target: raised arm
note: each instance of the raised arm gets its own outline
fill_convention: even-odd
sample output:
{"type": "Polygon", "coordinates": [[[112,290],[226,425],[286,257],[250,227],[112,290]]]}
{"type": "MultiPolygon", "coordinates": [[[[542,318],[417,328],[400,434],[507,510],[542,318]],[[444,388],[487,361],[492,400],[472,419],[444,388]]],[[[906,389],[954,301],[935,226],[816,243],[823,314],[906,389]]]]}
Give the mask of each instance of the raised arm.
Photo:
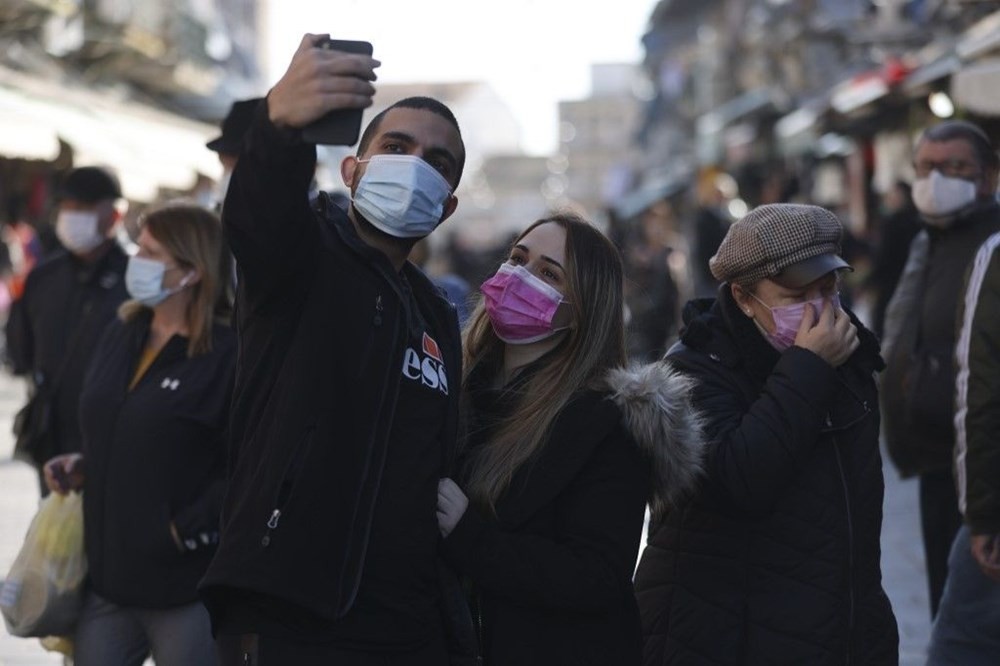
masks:
{"type": "Polygon", "coordinates": [[[308,195],[316,164],[315,146],[302,142],[299,130],[331,110],[368,107],[372,102],[374,69],[379,63],[368,56],[330,51],[316,46],[327,36],[307,34],[303,38],[287,70],[260,106],[233,174],[222,215],[228,241],[236,259],[241,280],[255,293],[273,290],[311,269],[317,231],[308,195]]]}

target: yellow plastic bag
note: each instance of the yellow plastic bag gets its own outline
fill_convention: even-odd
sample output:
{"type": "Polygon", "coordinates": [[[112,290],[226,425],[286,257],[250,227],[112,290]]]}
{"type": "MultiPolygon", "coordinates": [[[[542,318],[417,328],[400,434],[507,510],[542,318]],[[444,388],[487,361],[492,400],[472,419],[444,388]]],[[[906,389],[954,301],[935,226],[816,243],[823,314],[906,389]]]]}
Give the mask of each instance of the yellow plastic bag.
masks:
{"type": "Polygon", "coordinates": [[[9,633],[14,636],[27,637],[63,636],[72,634],[83,600],[83,586],[86,570],[83,536],[82,494],[74,492],[66,495],[52,494],[44,499],[29,528],[23,544],[0,590],[0,609],[9,633]]]}

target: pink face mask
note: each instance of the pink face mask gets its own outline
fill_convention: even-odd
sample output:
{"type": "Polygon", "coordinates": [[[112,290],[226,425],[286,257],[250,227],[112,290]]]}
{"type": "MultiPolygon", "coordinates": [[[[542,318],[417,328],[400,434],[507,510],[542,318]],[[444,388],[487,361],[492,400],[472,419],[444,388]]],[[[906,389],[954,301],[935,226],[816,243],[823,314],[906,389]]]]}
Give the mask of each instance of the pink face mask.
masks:
{"type": "MultiPolygon", "coordinates": [[[[806,310],[806,305],[812,305],[817,319],[821,313],[827,298],[822,297],[789,305],[773,307],[769,306],[757,297],[751,294],[759,302],[770,310],[775,326],[775,332],[766,334],[766,336],[773,347],[780,351],[784,351],[793,345],[806,310]]],[[[840,309],[839,294],[835,294],[829,299],[834,309],[840,309]]]]}
{"type": "Polygon", "coordinates": [[[562,329],[553,327],[552,322],[559,305],[563,302],[563,297],[556,289],[531,273],[525,267],[503,263],[495,275],[482,284],[481,291],[484,297],[485,307],[495,332],[500,339],[509,344],[527,344],[545,339],[562,329]]]}

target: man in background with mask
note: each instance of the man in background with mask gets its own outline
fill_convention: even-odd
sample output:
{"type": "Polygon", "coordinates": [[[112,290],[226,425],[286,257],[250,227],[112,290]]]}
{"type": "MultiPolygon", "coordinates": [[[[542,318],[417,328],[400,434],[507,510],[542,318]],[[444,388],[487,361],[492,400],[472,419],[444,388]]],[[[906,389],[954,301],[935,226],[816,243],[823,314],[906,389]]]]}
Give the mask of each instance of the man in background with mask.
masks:
{"type": "MultiPolygon", "coordinates": [[[[38,400],[49,400],[50,410],[33,410],[32,418],[47,418],[47,436],[35,440],[39,449],[23,452],[39,467],[54,455],[79,451],[81,446],[78,419],[78,399],[91,354],[105,327],[116,314],[117,308],[127,297],[123,277],[127,262],[126,254],[114,238],[121,215],[117,205],[122,195],[116,176],[103,168],[88,166],[69,171],[59,186],[55,233],[63,248],[50,254],[29,273],[22,297],[14,303],[6,326],[7,364],[14,373],[28,377],[30,395],[43,394],[38,400]]],[[[47,495],[44,479],[40,476],[42,492],[47,495]]]]}
{"type": "Polygon", "coordinates": [[[231,424],[231,457],[220,544],[201,586],[223,664],[283,665],[392,663],[401,666],[436,666],[448,661],[438,590],[436,509],[437,481],[448,468],[456,440],[461,348],[455,309],[408,258],[412,246],[452,214],[466,155],[455,116],[436,99],[404,98],[374,118],[363,133],[356,154],[343,160],[340,171],[352,198],[346,214],[324,194],[311,206],[309,188],[316,161],[316,146],[302,142],[299,130],[333,109],[363,108],[371,105],[377,61],[368,56],[326,50],[318,46],[325,36],[305,35],[287,71],[260,106],[232,178],[222,217],[239,272],[236,321],[240,348],[231,424]]]}
{"type": "Polygon", "coordinates": [[[883,351],[887,364],[881,392],[886,440],[890,457],[903,477],[919,476],[922,529],[928,578],[931,616],[935,617],[947,575],[948,551],[961,523],[952,471],[952,452],[955,441],[954,427],[956,312],[968,266],[982,243],[1000,228],[1000,209],[995,198],[1000,162],[987,135],[978,126],[964,121],[946,121],[924,131],[916,146],[914,162],[916,177],[912,190],[913,200],[925,226],[912,242],[907,263],[887,310],[883,351]]]}

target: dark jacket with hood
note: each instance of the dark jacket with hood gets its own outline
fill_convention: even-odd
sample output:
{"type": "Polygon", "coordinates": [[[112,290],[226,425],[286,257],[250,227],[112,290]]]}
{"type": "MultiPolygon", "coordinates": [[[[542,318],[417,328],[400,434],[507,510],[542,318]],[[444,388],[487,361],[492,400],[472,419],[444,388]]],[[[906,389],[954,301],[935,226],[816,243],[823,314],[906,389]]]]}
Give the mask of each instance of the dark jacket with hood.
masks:
{"type": "Polygon", "coordinates": [[[811,666],[897,664],[898,638],[894,616],[881,584],[880,551],[883,487],[875,374],[882,366],[876,340],[856,319],[861,345],[845,364],[835,370],[814,353],[794,346],[779,355],[738,307],[724,284],[717,300],[694,301],[687,306],[682,339],[667,355],[678,370],[695,380],[694,405],[706,417],[706,479],[692,500],[655,521],[635,577],[645,641],[644,663],[650,666],[673,664],[807,664],[811,666]]]}
{"type": "Polygon", "coordinates": [[[95,352],[79,402],[86,476],[83,498],[88,575],[94,591],[120,606],[167,607],[196,602],[197,584],[206,569],[218,538],[218,519],[224,490],[225,444],[236,354],[235,336],[227,325],[215,324],[211,351],[188,358],[188,339],[175,335],[169,340],[133,388],[128,389],[148,337],[151,312],[145,310],[130,322],[112,321],[95,352]],[[180,543],[171,535],[172,524],[180,543]]]}
{"type": "MultiPolygon", "coordinates": [[[[280,601],[327,624],[345,615],[357,598],[377,497],[400,490],[380,485],[408,341],[421,316],[436,343],[432,352],[443,360],[448,393],[447,419],[440,429],[442,477],[455,442],[461,359],[456,310],[421,271],[409,263],[399,275],[384,255],[363,242],[343,212],[322,195],[313,209],[306,193],[316,165],[315,145],[296,143],[267,120],[267,104],[262,104],[232,178],[223,213],[224,227],[239,270],[236,322],[240,344],[232,416],[230,472],[218,551],[202,583],[206,604],[216,621],[217,601],[234,590],[280,601]]],[[[433,493],[427,508],[433,525],[433,493]]]]}
{"type": "MultiPolygon", "coordinates": [[[[444,543],[445,556],[470,583],[475,630],[487,666],[599,666],[639,664],[641,649],[640,624],[631,580],[637,556],[647,500],[658,511],[690,489],[700,471],[702,451],[699,424],[689,404],[690,383],[661,363],[612,373],[604,390],[583,390],[574,395],[555,420],[550,435],[535,457],[518,471],[490,517],[471,505],[444,543]]],[[[471,448],[482,446],[496,419],[509,414],[511,390],[504,392],[471,386],[471,448]]]]}

